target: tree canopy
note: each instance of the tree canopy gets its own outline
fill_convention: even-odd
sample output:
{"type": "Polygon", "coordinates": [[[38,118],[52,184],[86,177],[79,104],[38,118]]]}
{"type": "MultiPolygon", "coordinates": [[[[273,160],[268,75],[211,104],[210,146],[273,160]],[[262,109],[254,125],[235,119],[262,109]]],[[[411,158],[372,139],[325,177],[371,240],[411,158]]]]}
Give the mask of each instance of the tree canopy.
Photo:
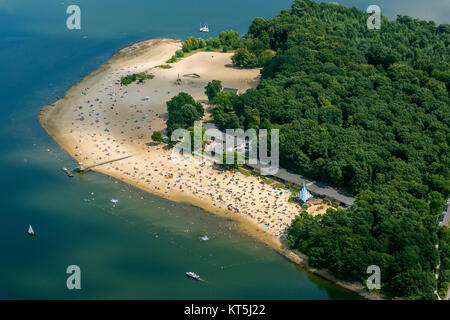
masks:
{"type": "Polygon", "coordinates": [[[200,120],[204,114],[204,110],[202,105],[194,101],[193,97],[186,93],[180,91],[180,93],[167,102],[168,117],[167,124],[167,134],[170,139],[173,131],[179,128],[187,128],[193,126],[195,121],[200,120]]]}
{"type": "Polygon", "coordinates": [[[151,137],[154,142],[162,142],[163,140],[163,139],[162,135],[160,131],[154,131],[151,137]]]}
{"type": "Polygon", "coordinates": [[[212,80],[210,83],[209,81],[207,85],[205,88],[205,94],[207,95],[209,102],[212,102],[217,94],[222,90],[222,86],[221,81],[217,80],[212,80]]]}
{"type": "Polygon", "coordinates": [[[215,121],[223,127],[280,129],[280,164],[293,171],[338,187],[345,187],[356,195],[356,204],[347,210],[331,210],[325,215],[313,217],[303,214],[295,219],[289,229],[289,244],[308,255],[312,266],[326,268],[342,279],[362,282],[367,278],[366,267],[373,264],[380,266],[382,274],[382,290],[394,297],[417,299],[433,299],[436,286],[434,271],[440,257],[434,245],[438,243],[437,217],[441,213],[445,198],[450,196],[450,152],[449,144],[450,102],[448,92],[450,85],[450,27],[402,16],[391,22],[382,16],[381,30],[367,30],[366,21],[369,15],[359,9],[307,0],[296,0],[291,8],[270,19],[255,18],[232,61],[245,66],[254,66],[262,52],[277,53],[265,61],[258,87],[238,96],[229,103],[219,104],[212,112],[215,121]]]}

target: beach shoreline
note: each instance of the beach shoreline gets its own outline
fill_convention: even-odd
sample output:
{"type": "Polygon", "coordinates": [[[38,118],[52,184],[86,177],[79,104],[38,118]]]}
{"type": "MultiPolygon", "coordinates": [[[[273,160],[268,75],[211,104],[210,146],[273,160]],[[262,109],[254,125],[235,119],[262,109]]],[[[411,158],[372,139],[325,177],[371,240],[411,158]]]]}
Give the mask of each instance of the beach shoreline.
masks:
{"type": "Polygon", "coordinates": [[[182,165],[170,163],[170,152],[159,145],[148,146],[152,131],[164,129],[166,120],[165,102],[179,92],[188,92],[198,101],[205,101],[204,84],[214,79],[222,80],[224,87],[238,88],[240,92],[256,87],[259,81],[259,69],[241,69],[230,67],[232,53],[199,52],[172,64],[165,63],[183,43],[170,39],[153,39],[135,43],[114,53],[109,60],[69,89],[62,98],[42,108],[39,114],[39,122],[46,132],[77,161],[89,164],[117,158],[124,155],[132,155],[129,159],[94,168],[96,172],[108,175],[140,189],[176,202],[188,203],[219,216],[236,220],[242,230],[257,238],[291,261],[300,265],[308,271],[369,299],[383,299],[383,296],[367,292],[361,284],[344,282],[335,278],[325,270],[317,270],[310,267],[306,256],[288,248],[287,242],[279,237],[298,212],[296,205],[287,203],[289,196],[286,191],[275,190],[267,186],[257,177],[228,172],[221,174],[211,166],[193,162],[182,165]],[[137,72],[147,72],[156,76],[142,84],[119,85],[119,78],[137,72]],[[240,206],[242,213],[232,212],[226,203],[240,206]],[[200,79],[192,79],[183,76],[192,73],[200,74],[200,79]],[[170,65],[171,69],[159,68],[160,65],[170,65]],[[245,199],[252,199],[252,205],[245,199]],[[169,177],[169,171],[174,173],[169,177]]]}

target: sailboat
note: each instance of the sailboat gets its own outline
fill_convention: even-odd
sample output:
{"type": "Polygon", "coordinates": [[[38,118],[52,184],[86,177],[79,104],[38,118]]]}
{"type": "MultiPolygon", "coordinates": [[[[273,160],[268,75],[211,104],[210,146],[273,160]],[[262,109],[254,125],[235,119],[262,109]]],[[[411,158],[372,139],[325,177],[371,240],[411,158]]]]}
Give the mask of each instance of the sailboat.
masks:
{"type": "Polygon", "coordinates": [[[200,23],[200,32],[207,32],[208,34],[209,30],[209,29],[206,24],[202,27],[200,23]]]}
{"type": "Polygon", "coordinates": [[[36,235],[31,225],[29,225],[28,234],[31,236],[35,236],[36,235]]]}

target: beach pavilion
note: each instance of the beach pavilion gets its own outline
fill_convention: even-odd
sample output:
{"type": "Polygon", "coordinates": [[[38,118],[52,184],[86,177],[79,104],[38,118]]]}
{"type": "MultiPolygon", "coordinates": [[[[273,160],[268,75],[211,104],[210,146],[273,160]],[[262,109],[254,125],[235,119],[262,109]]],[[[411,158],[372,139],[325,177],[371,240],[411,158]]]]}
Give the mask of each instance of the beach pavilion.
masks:
{"type": "Polygon", "coordinates": [[[300,199],[304,202],[305,202],[309,199],[313,197],[313,196],[307,189],[305,185],[304,184],[303,188],[294,196],[300,199]]]}

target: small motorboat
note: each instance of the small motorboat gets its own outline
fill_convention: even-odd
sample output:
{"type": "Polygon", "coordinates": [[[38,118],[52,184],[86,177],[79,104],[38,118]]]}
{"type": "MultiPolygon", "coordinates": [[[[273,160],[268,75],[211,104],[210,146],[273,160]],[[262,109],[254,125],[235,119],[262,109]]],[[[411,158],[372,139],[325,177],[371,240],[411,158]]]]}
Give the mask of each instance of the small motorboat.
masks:
{"type": "Polygon", "coordinates": [[[202,27],[200,23],[200,32],[204,32],[209,33],[209,29],[206,24],[202,27]]]}
{"type": "Polygon", "coordinates": [[[198,280],[200,280],[200,276],[193,272],[186,272],[186,276],[193,279],[198,280]]]}
{"type": "Polygon", "coordinates": [[[29,225],[28,234],[31,236],[35,236],[36,235],[31,225],[29,225]]]}
{"type": "Polygon", "coordinates": [[[204,241],[208,241],[209,239],[209,237],[208,236],[205,236],[201,237],[201,240],[204,241]]]}
{"type": "Polygon", "coordinates": [[[66,173],[70,173],[70,171],[66,168],[62,168],[61,170],[66,173]]]}
{"type": "Polygon", "coordinates": [[[67,176],[71,178],[74,176],[70,173],[68,173],[67,176]]]}

